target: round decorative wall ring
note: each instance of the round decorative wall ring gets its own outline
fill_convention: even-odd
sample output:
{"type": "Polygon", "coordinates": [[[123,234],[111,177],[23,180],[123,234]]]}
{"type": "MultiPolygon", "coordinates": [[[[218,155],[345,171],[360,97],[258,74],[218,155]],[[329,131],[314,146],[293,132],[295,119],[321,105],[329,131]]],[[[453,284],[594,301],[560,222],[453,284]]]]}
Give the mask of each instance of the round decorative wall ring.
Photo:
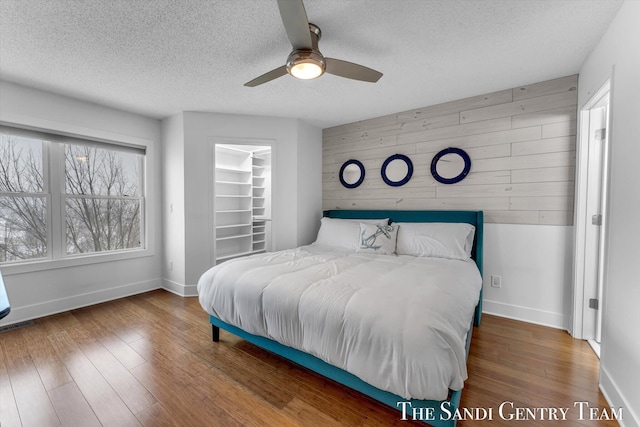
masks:
{"type": "Polygon", "coordinates": [[[396,187],[401,186],[409,182],[413,173],[413,165],[411,160],[407,156],[400,154],[396,154],[387,158],[384,162],[381,169],[381,174],[382,178],[387,185],[396,187]]]}
{"type": "Polygon", "coordinates": [[[470,170],[471,166],[471,160],[468,154],[463,149],[449,147],[437,153],[432,160],[431,165],[431,175],[439,182],[445,184],[453,184],[461,181],[466,177],[470,170]]]}
{"type": "Polygon", "coordinates": [[[350,159],[343,164],[339,172],[339,178],[342,185],[347,188],[355,188],[362,184],[365,176],[365,169],[362,163],[358,160],[350,159]]]}

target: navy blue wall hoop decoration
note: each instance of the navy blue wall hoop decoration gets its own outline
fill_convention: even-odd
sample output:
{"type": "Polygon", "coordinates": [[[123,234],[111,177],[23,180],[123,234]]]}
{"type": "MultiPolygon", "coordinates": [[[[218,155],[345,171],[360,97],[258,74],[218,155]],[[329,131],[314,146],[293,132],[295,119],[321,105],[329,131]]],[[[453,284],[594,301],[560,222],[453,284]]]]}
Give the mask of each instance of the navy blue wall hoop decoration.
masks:
{"type": "Polygon", "coordinates": [[[381,175],[383,180],[387,185],[396,187],[401,186],[405,184],[410,180],[413,173],[413,165],[411,160],[407,156],[400,154],[396,154],[387,158],[384,162],[381,169],[381,175]],[[386,170],[389,164],[395,160],[400,160],[405,162],[407,166],[407,173],[401,180],[397,181],[393,181],[387,176],[387,172],[386,170]]]}
{"type": "Polygon", "coordinates": [[[365,176],[365,169],[363,165],[360,161],[354,159],[350,159],[343,164],[339,172],[339,179],[342,185],[347,188],[355,188],[362,184],[365,176]],[[344,176],[346,168],[351,165],[354,165],[359,168],[360,172],[360,176],[358,180],[353,183],[349,183],[345,180],[345,176],[344,176]]]}
{"type": "Polygon", "coordinates": [[[444,149],[437,153],[432,160],[431,165],[431,173],[434,178],[439,182],[445,184],[453,184],[462,181],[466,177],[470,170],[471,166],[471,160],[468,154],[462,149],[449,147],[449,148],[444,149]],[[462,171],[457,176],[450,178],[445,178],[440,175],[437,171],[437,164],[440,159],[447,154],[457,154],[463,159],[464,163],[464,167],[462,171]]]}

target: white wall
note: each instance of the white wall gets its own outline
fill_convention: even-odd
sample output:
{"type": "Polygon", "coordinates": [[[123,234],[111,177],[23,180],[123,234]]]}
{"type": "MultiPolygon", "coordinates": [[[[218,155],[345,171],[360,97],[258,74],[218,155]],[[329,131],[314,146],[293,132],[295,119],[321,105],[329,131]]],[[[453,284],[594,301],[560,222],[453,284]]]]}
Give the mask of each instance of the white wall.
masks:
{"type": "Polygon", "coordinates": [[[315,241],[319,227],[319,223],[322,216],[322,144],[317,142],[322,141],[322,131],[299,120],[298,125],[298,156],[297,165],[298,169],[297,190],[298,205],[297,220],[297,226],[298,232],[296,246],[305,245],[315,241]]]}
{"type": "Polygon", "coordinates": [[[185,221],[184,198],[185,193],[184,176],[184,122],[182,112],[162,121],[162,217],[163,251],[163,287],[176,293],[180,294],[184,293],[183,285],[185,281],[185,221]]]}
{"type": "Polygon", "coordinates": [[[637,329],[640,324],[640,267],[638,242],[640,238],[640,192],[638,186],[640,175],[638,164],[640,157],[640,65],[640,1],[626,1],[594,51],[589,55],[580,72],[579,96],[579,106],[583,105],[608,78],[612,78],[611,112],[612,116],[610,146],[610,181],[607,253],[605,264],[605,286],[603,300],[603,321],[600,374],[601,389],[613,407],[624,407],[624,420],[620,423],[626,427],[640,426],[640,336],[637,329]]]}
{"type": "Polygon", "coordinates": [[[549,226],[502,224],[485,224],[484,230],[483,297],[483,312],[563,329],[568,329],[571,300],[571,269],[573,237],[573,226],[549,226]],[[496,288],[491,286],[491,275],[501,276],[501,288],[496,288]]]}
{"type": "Polygon", "coordinates": [[[1,323],[8,324],[157,288],[161,286],[161,267],[160,178],[160,122],[155,120],[7,82],[0,82],[0,119],[3,123],[31,127],[68,134],[130,143],[147,146],[147,207],[149,215],[147,226],[148,248],[136,258],[122,259],[118,256],[106,256],[110,261],[87,264],[71,259],[46,263],[35,263],[32,267],[22,266],[4,266],[2,270],[13,311],[1,323]]]}
{"type": "MultiPolygon", "coordinates": [[[[272,239],[275,251],[309,243],[315,239],[321,210],[321,131],[298,120],[277,118],[214,113],[184,112],[183,117],[184,143],[184,226],[185,246],[183,254],[185,265],[184,281],[178,284],[183,295],[195,295],[195,287],[201,274],[211,267],[211,242],[209,194],[209,177],[212,173],[212,145],[216,137],[249,140],[274,140],[272,212],[272,239]]],[[[168,230],[180,230],[179,218],[169,216],[165,222],[168,230]]],[[[174,212],[180,202],[172,199],[174,204],[174,212]]],[[[168,248],[166,253],[180,251],[173,248],[168,248]]],[[[165,121],[164,125],[167,129],[174,126],[165,121]]],[[[165,206],[170,201],[168,197],[164,202],[165,206]]],[[[173,162],[167,159],[166,164],[173,162]]]]}

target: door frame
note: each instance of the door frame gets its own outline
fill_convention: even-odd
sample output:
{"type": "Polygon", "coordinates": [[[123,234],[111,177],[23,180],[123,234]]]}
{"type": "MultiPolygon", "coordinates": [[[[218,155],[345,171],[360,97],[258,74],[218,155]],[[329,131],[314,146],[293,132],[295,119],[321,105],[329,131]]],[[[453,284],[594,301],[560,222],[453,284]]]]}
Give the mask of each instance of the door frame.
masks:
{"type": "Polygon", "coordinates": [[[276,149],[277,141],[273,139],[266,139],[235,137],[220,137],[217,136],[209,138],[209,158],[207,175],[208,187],[207,191],[208,203],[208,231],[207,229],[210,266],[216,265],[216,242],[215,201],[215,167],[216,163],[215,148],[217,144],[229,145],[262,146],[270,146],[271,154],[271,230],[269,250],[272,250],[276,244],[276,238],[273,232],[275,226],[278,222],[273,203],[275,199],[277,192],[275,183],[277,174],[276,159],[276,149]]]}
{"type": "MultiPolygon", "coordinates": [[[[586,245],[586,228],[590,225],[592,212],[588,211],[588,183],[590,111],[608,94],[609,102],[607,126],[612,123],[611,97],[613,92],[612,78],[608,77],[600,87],[578,110],[578,133],[576,143],[576,173],[574,231],[573,295],[571,333],[574,338],[583,339],[591,339],[595,337],[596,329],[586,324],[585,312],[588,307],[586,300],[586,295],[598,295],[598,290],[585,282],[585,267],[587,262],[586,245]]],[[[609,206],[606,196],[609,190],[609,181],[610,157],[605,151],[603,162],[602,190],[603,197],[601,214],[603,218],[598,252],[599,256],[599,269],[598,276],[602,278],[606,277],[607,227],[609,206]]],[[[600,293],[598,304],[597,323],[601,318],[601,313],[604,305],[600,293]]],[[[611,129],[607,129],[607,146],[611,143],[611,129]]]]}

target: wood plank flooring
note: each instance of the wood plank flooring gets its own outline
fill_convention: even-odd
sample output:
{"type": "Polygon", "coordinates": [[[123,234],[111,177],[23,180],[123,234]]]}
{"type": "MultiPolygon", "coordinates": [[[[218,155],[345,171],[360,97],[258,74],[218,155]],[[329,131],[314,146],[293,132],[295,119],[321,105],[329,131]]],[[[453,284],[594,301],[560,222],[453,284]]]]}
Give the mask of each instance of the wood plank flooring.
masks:
{"type": "MultiPolygon", "coordinates": [[[[425,425],[418,422],[400,420],[402,414],[222,331],[219,344],[211,341],[208,317],[195,298],[181,298],[165,291],[155,291],[36,320],[33,325],[0,334],[0,423],[1,427],[24,426],[232,426],[356,426],[367,427],[425,425]]],[[[616,421],[579,420],[579,408],[574,408],[574,402],[588,402],[589,406],[610,409],[598,389],[598,361],[586,342],[572,339],[566,332],[496,317],[484,314],[482,325],[475,329],[468,365],[470,374],[462,396],[462,407],[492,409],[493,421],[460,420],[458,426],[512,426],[516,424],[531,426],[616,426],[616,421]],[[502,402],[513,402],[514,408],[570,407],[566,421],[525,421],[501,420],[498,411],[502,402]]],[[[510,403],[506,403],[504,415],[515,414],[510,403]]]]}

